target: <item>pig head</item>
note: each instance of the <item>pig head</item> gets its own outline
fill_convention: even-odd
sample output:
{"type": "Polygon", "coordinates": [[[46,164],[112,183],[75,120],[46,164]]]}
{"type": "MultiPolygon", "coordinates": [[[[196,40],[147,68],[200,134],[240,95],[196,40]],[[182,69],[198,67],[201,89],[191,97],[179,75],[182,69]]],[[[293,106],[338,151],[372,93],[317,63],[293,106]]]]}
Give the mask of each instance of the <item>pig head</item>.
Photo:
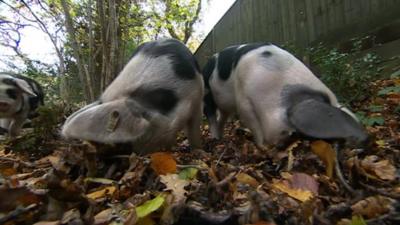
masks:
{"type": "Polygon", "coordinates": [[[179,41],[172,39],[165,39],[146,43],[138,48],[131,59],[114,81],[108,86],[98,101],[91,104],[77,111],[68,118],[62,129],[62,135],[66,137],[105,143],[129,143],[137,148],[133,151],[149,152],[173,145],[178,131],[184,129],[191,145],[195,148],[200,147],[200,128],[203,87],[203,82],[196,61],[188,49],[179,41]]]}
{"type": "Polygon", "coordinates": [[[29,78],[19,75],[11,73],[5,72],[0,72],[0,126],[9,133],[10,136],[13,137],[19,133],[22,126],[28,117],[35,111],[38,106],[43,104],[43,92],[39,84],[35,81],[29,78]]]}

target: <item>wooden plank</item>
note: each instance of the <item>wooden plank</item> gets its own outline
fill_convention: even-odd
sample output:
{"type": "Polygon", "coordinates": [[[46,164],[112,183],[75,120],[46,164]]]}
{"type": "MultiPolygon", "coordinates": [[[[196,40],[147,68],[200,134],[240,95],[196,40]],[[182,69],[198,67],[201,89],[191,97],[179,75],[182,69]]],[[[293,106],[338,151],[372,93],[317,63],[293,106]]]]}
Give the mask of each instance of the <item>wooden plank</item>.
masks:
{"type": "Polygon", "coordinates": [[[317,37],[315,29],[314,16],[314,11],[313,13],[314,8],[313,4],[317,1],[310,0],[306,0],[305,2],[306,6],[306,15],[308,38],[308,43],[312,42],[312,41],[316,40],[317,37]]]}

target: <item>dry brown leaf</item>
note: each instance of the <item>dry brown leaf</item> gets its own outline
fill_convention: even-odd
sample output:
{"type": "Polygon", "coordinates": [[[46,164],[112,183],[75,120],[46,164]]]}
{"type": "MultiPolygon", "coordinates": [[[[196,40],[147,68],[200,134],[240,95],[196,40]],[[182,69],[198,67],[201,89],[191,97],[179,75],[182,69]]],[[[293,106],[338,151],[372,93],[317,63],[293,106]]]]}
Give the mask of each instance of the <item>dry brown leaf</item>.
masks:
{"type": "Polygon", "coordinates": [[[288,152],[288,161],[287,170],[290,171],[293,167],[294,158],[293,151],[301,142],[302,141],[298,140],[296,141],[291,144],[286,148],[286,152],[288,152]]]}
{"type": "Polygon", "coordinates": [[[242,183],[247,184],[253,187],[255,187],[259,186],[259,182],[254,178],[251,176],[245,173],[240,173],[236,175],[236,177],[237,181],[242,183]]]}
{"type": "Polygon", "coordinates": [[[100,212],[94,216],[94,220],[93,224],[95,225],[100,224],[109,224],[107,223],[111,221],[110,220],[113,210],[110,208],[108,208],[100,212]]]}
{"type": "Polygon", "coordinates": [[[167,186],[166,187],[164,190],[168,190],[172,191],[172,193],[175,199],[174,200],[175,202],[180,201],[186,199],[185,193],[186,195],[187,191],[183,188],[186,186],[190,183],[189,181],[178,178],[180,177],[176,174],[169,174],[165,175],[160,175],[161,178],[160,181],[167,186]]]}
{"type": "Polygon", "coordinates": [[[335,151],[330,144],[324,141],[320,140],[311,143],[311,149],[323,162],[326,166],[326,175],[331,178],[333,177],[333,171],[335,163],[336,156],[336,152],[335,151]]]}
{"type": "Polygon", "coordinates": [[[155,153],[151,154],[151,166],[155,172],[159,175],[164,175],[170,173],[176,173],[177,169],[176,162],[175,160],[170,153],[160,152],[155,153]]]}
{"type": "Polygon", "coordinates": [[[0,174],[3,176],[7,177],[17,174],[17,170],[14,168],[12,167],[8,167],[10,168],[4,168],[0,169],[0,174]]]}
{"type": "Polygon", "coordinates": [[[107,186],[100,190],[87,194],[86,197],[94,200],[97,199],[104,197],[107,195],[113,195],[115,193],[116,189],[116,187],[114,186],[107,186]]]}
{"type": "Polygon", "coordinates": [[[391,164],[389,160],[384,160],[378,161],[379,159],[376,155],[371,155],[362,160],[360,164],[361,166],[366,172],[376,176],[383,180],[387,180],[391,181],[395,179],[396,177],[396,168],[391,164]]]}
{"type": "Polygon", "coordinates": [[[258,222],[250,224],[245,224],[248,225],[277,225],[275,223],[271,222],[262,221],[258,221],[258,222]]]}
{"type": "Polygon", "coordinates": [[[394,200],[387,197],[381,196],[377,195],[379,196],[372,196],[358,202],[351,206],[354,215],[361,215],[369,219],[372,218],[382,215],[389,212],[391,210],[394,200]]]}
{"type": "Polygon", "coordinates": [[[305,202],[309,200],[313,197],[313,193],[311,191],[298,189],[294,189],[290,187],[289,187],[287,183],[282,181],[277,181],[279,182],[274,182],[272,185],[274,188],[286,193],[290,196],[302,202],[305,202]]]}
{"type": "Polygon", "coordinates": [[[318,189],[319,185],[315,178],[307,174],[303,173],[294,173],[290,180],[291,188],[296,189],[306,190],[310,191],[316,195],[318,194],[318,189]]]}
{"type": "Polygon", "coordinates": [[[34,225],[57,225],[61,224],[61,221],[42,221],[38,222],[33,224],[34,225]]]}

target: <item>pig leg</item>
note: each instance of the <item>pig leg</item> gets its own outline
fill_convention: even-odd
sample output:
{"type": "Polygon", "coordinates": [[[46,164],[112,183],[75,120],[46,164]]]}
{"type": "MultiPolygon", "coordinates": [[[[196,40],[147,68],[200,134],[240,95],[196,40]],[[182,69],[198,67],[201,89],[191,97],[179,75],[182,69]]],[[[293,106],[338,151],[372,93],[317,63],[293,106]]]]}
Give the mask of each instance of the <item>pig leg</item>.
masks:
{"type": "Polygon", "coordinates": [[[255,112],[255,109],[251,103],[247,98],[238,98],[241,99],[238,108],[238,110],[239,116],[242,122],[251,130],[254,137],[255,142],[257,146],[258,147],[262,148],[264,143],[263,138],[263,134],[260,121],[255,112]]]}
{"type": "Polygon", "coordinates": [[[201,144],[201,138],[200,140],[201,134],[201,130],[200,130],[202,114],[201,105],[200,103],[200,107],[194,107],[194,110],[192,111],[192,115],[189,119],[187,125],[185,129],[185,133],[189,141],[190,145],[192,149],[198,149],[202,147],[201,144]]]}
{"type": "Polygon", "coordinates": [[[11,138],[15,138],[20,132],[25,121],[27,117],[27,112],[19,115],[12,120],[9,127],[9,135],[11,138]]]}
{"type": "Polygon", "coordinates": [[[222,138],[224,133],[224,126],[230,115],[230,114],[221,110],[219,110],[218,127],[218,134],[219,138],[222,138]]]}
{"type": "Polygon", "coordinates": [[[211,137],[216,139],[220,139],[221,138],[221,134],[218,129],[218,124],[217,119],[215,115],[214,115],[207,117],[209,124],[210,131],[211,133],[211,137]]]}
{"type": "Polygon", "coordinates": [[[10,126],[11,120],[12,119],[4,118],[2,119],[0,119],[0,130],[2,135],[5,134],[7,134],[10,126]]]}

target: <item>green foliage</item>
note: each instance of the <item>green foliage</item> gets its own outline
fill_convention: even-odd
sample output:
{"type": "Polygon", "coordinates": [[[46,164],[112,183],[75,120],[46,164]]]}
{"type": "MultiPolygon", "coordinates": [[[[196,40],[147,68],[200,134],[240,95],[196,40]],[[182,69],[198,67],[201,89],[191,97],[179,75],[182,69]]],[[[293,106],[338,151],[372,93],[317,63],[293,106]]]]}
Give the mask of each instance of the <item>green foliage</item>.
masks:
{"type": "Polygon", "coordinates": [[[53,141],[56,140],[59,132],[59,125],[63,122],[66,111],[65,105],[58,103],[56,104],[49,104],[45,106],[42,106],[37,109],[38,116],[32,120],[32,125],[33,129],[23,134],[17,138],[13,140],[8,140],[6,146],[13,151],[17,152],[21,152],[28,153],[31,155],[45,155],[51,152],[58,145],[53,141]]]}
{"type": "Polygon", "coordinates": [[[382,96],[392,93],[400,93],[400,86],[388,86],[390,87],[386,87],[378,92],[379,97],[380,96],[382,96]]]}
{"type": "Polygon", "coordinates": [[[384,118],[381,116],[367,116],[366,112],[358,111],[360,112],[356,112],[356,115],[363,125],[364,124],[366,126],[372,126],[379,125],[383,125],[385,122],[384,118]]]}
{"type": "Polygon", "coordinates": [[[338,97],[342,102],[349,103],[355,100],[359,100],[364,96],[370,94],[370,90],[369,86],[370,82],[382,78],[380,71],[377,65],[381,62],[377,55],[370,53],[365,54],[364,56],[360,57],[360,46],[356,40],[353,50],[349,53],[344,53],[340,52],[335,48],[329,48],[321,43],[314,47],[308,48],[311,60],[311,64],[315,66],[320,73],[320,78],[338,97]]]}

